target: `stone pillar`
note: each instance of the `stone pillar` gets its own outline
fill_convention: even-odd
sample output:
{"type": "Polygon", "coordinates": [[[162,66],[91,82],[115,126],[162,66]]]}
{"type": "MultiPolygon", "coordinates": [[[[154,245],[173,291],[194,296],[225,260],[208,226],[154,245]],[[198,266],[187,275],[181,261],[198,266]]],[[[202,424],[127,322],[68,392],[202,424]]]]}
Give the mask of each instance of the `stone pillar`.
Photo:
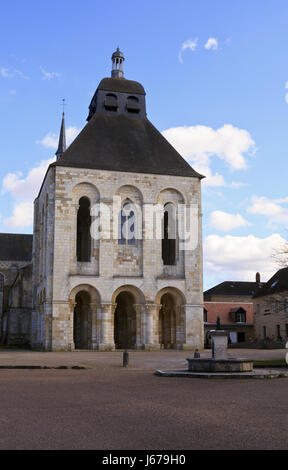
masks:
{"type": "Polygon", "coordinates": [[[74,338],[74,310],[76,303],[72,301],[69,301],[69,305],[68,322],[68,351],[72,351],[75,349],[74,338]]]}
{"type": "Polygon", "coordinates": [[[142,349],[144,348],[145,336],[145,313],[146,313],[144,304],[134,304],[134,308],[136,312],[136,342],[135,347],[137,350],[142,349]]]}
{"type": "Polygon", "coordinates": [[[212,359],[217,360],[226,360],[228,359],[227,350],[227,332],[223,330],[213,330],[212,332],[211,330],[212,348],[212,359]]]}
{"type": "Polygon", "coordinates": [[[100,306],[101,329],[101,333],[99,347],[98,349],[101,351],[108,351],[115,350],[114,333],[114,315],[116,304],[108,303],[102,303],[100,306]]]}
{"type": "Polygon", "coordinates": [[[144,350],[160,350],[159,337],[159,311],[162,305],[154,304],[146,304],[146,312],[145,333],[145,337],[144,350]]]}
{"type": "Polygon", "coordinates": [[[176,328],[176,349],[182,349],[182,346],[185,341],[184,334],[184,316],[183,307],[180,305],[175,305],[174,310],[175,308],[176,328]]]}
{"type": "Polygon", "coordinates": [[[200,305],[187,304],[182,306],[184,310],[184,324],[185,328],[184,341],[182,348],[185,350],[196,350],[194,349],[203,350],[204,348],[204,334],[203,311],[203,307],[200,305]]]}
{"type": "Polygon", "coordinates": [[[99,323],[98,321],[99,305],[95,303],[90,303],[91,317],[91,340],[90,338],[91,349],[94,350],[98,349],[99,339],[99,323]]]}

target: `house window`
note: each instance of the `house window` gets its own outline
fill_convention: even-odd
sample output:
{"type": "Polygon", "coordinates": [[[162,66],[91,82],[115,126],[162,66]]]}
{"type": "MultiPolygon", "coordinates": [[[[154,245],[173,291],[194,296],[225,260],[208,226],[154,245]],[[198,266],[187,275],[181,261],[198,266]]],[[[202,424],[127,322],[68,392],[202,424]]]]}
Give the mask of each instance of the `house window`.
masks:
{"type": "Polygon", "coordinates": [[[277,339],[280,340],[281,338],[280,325],[276,325],[276,329],[277,339]]]}
{"type": "Polygon", "coordinates": [[[266,325],[265,327],[264,325],[262,329],[263,339],[266,339],[267,335],[266,329],[266,325]]]}
{"type": "Polygon", "coordinates": [[[207,323],[208,319],[207,321],[208,315],[207,316],[208,312],[207,312],[206,308],[204,308],[203,313],[203,317],[204,323],[207,323]]]}
{"type": "Polygon", "coordinates": [[[77,215],[77,261],[82,262],[89,262],[91,255],[91,241],[90,228],[91,224],[90,207],[90,200],[86,197],[82,197],[79,201],[79,207],[77,215]]]}
{"type": "Polygon", "coordinates": [[[238,311],[236,314],[236,322],[239,323],[246,323],[246,313],[243,309],[243,311],[238,311]]]}

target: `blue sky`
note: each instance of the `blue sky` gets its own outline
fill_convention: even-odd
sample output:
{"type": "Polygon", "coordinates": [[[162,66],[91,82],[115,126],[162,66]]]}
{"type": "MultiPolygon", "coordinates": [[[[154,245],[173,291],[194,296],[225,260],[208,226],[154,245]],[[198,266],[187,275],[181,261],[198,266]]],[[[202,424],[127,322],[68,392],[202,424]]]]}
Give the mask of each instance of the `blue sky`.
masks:
{"type": "Polygon", "coordinates": [[[48,160],[53,158],[61,120],[61,99],[66,98],[66,125],[71,139],[85,124],[89,102],[100,80],[111,72],[111,55],[118,44],[125,55],[125,77],[142,82],[147,93],[148,117],[194,167],[203,170],[208,176],[203,185],[203,227],[205,288],[224,280],[253,280],[255,271],[261,271],[263,281],[271,276],[276,267],[270,253],[287,237],[288,202],[286,169],[288,142],[288,0],[255,0],[157,1],[134,2],[125,0],[105,2],[91,1],[9,1],[1,4],[0,31],[0,98],[1,158],[0,181],[1,186],[0,227],[1,232],[31,233],[31,202],[39,189],[48,160]]]}

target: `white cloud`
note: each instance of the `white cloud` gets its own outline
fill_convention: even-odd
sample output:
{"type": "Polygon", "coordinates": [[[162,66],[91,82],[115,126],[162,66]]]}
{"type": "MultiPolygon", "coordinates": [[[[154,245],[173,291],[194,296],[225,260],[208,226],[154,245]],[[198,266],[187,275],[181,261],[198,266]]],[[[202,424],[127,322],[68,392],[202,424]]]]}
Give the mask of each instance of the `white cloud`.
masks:
{"type": "Polygon", "coordinates": [[[217,235],[210,235],[205,238],[204,243],[204,271],[207,277],[213,277],[218,282],[222,282],[228,280],[254,281],[256,272],[260,271],[262,280],[268,280],[275,272],[278,268],[273,257],[274,250],[282,246],[286,241],[278,234],[273,234],[266,238],[258,238],[253,235],[242,237],[227,235],[222,237],[217,235]]]}
{"type": "MultiPolygon", "coordinates": [[[[167,129],[162,132],[165,138],[177,149],[179,153],[201,173],[200,169],[206,169],[206,175],[211,178],[211,171],[207,173],[212,156],[216,156],[225,161],[231,170],[238,170],[247,168],[246,155],[252,155],[255,151],[255,144],[248,131],[235,127],[231,124],[227,124],[216,130],[206,126],[185,126],[167,129]]],[[[218,174],[216,180],[218,186],[222,182],[224,185],[224,180],[222,176],[218,174]]],[[[206,183],[209,184],[208,177],[206,183]]]]}
{"type": "Polygon", "coordinates": [[[13,228],[11,229],[19,228],[23,228],[31,226],[33,222],[33,202],[21,202],[23,203],[16,204],[14,207],[12,216],[4,220],[4,224],[8,227],[13,228]]]}
{"type": "Polygon", "coordinates": [[[55,78],[58,78],[62,75],[58,72],[49,72],[45,70],[41,65],[40,68],[40,69],[42,73],[42,79],[45,80],[51,80],[55,78]]]}
{"type": "Polygon", "coordinates": [[[16,69],[13,69],[13,70],[3,67],[1,68],[0,69],[0,76],[1,76],[6,79],[15,77],[16,76],[17,76],[23,79],[27,80],[30,78],[21,71],[16,69]]]}
{"type": "MultiPolygon", "coordinates": [[[[41,139],[35,143],[40,144],[47,148],[57,149],[59,140],[59,133],[58,135],[55,133],[49,132],[41,139]]],[[[75,139],[81,130],[74,126],[71,126],[66,129],[66,136],[67,146],[69,146],[74,139],[75,139]]]]}
{"type": "Polygon", "coordinates": [[[213,211],[210,216],[210,225],[217,230],[227,232],[236,228],[237,228],[250,225],[248,221],[247,221],[239,214],[232,214],[221,211],[213,211]]]}
{"type": "Polygon", "coordinates": [[[178,57],[180,63],[183,63],[183,59],[182,56],[183,52],[187,49],[190,49],[191,51],[195,51],[197,46],[198,40],[198,38],[193,39],[195,40],[187,40],[184,42],[182,44],[181,48],[179,52],[178,57]]]}
{"type": "Polygon", "coordinates": [[[221,187],[226,186],[226,183],[224,179],[223,175],[222,175],[218,173],[212,174],[212,173],[211,169],[207,166],[199,164],[196,162],[193,166],[196,171],[202,175],[206,177],[205,178],[201,184],[207,187],[221,187]]]}
{"type": "Polygon", "coordinates": [[[14,228],[27,227],[31,225],[33,220],[33,202],[38,193],[47,169],[48,167],[55,159],[50,159],[41,162],[39,165],[29,170],[27,176],[24,176],[22,172],[12,173],[8,173],[4,178],[2,184],[2,194],[9,193],[14,201],[14,207],[12,216],[4,220],[4,224],[9,227],[14,228]]]}
{"type": "Polygon", "coordinates": [[[1,68],[0,69],[0,75],[4,78],[10,78],[12,76],[10,72],[9,73],[9,69],[3,67],[1,68]]]}
{"type": "Polygon", "coordinates": [[[208,50],[212,49],[213,50],[217,50],[218,48],[218,42],[216,38],[209,38],[206,43],[204,47],[208,50]]]}
{"type": "Polygon", "coordinates": [[[273,200],[269,199],[266,197],[262,197],[252,196],[252,205],[246,210],[250,213],[263,215],[268,218],[268,223],[271,225],[280,223],[288,223],[288,209],[279,204],[288,202],[288,198],[277,199],[273,200]]]}
{"type": "MultiPolygon", "coordinates": [[[[285,100],[288,105],[288,92],[286,92],[285,96],[285,100]]],[[[285,85],[285,89],[288,89],[288,80],[285,85]]]]}

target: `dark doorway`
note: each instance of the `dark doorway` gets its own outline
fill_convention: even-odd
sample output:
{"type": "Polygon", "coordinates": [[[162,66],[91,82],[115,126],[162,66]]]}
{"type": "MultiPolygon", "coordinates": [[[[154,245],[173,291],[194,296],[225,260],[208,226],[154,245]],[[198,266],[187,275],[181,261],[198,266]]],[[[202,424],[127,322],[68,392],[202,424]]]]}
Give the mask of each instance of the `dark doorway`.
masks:
{"type": "Polygon", "coordinates": [[[134,349],[136,342],[136,313],[134,307],[135,300],[132,294],[128,292],[122,292],[117,296],[116,301],[117,305],[115,310],[114,319],[114,337],[115,345],[116,349],[134,349]]]}

